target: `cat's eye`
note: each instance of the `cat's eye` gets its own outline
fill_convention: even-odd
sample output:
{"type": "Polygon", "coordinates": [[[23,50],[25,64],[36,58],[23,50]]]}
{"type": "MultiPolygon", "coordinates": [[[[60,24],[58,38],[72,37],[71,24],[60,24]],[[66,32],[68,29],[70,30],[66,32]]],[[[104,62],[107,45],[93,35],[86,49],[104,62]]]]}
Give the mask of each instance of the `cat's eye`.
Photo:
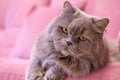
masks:
{"type": "Polygon", "coordinates": [[[86,37],[82,36],[81,36],[78,38],[82,41],[86,40],[86,37]]]}
{"type": "Polygon", "coordinates": [[[66,28],[62,28],[62,32],[66,34],[68,33],[67,29],[66,28]]]}

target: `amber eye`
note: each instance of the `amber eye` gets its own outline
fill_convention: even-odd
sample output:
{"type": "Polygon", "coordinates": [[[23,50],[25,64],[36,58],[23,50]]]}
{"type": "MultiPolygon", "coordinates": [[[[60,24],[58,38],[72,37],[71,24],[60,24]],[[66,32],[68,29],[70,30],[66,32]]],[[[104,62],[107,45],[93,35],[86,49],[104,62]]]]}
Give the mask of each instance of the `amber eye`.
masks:
{"type": "Polygon", "coordinates": [[[67,29],[66,28],[62,28],[62,32],[66,34],[68,33],[67,29]]]}
{"type": "Polygon", "coordinates": [[[87,39],[83,36],[80,36],[80,40],[83,41],[87,39]]]}

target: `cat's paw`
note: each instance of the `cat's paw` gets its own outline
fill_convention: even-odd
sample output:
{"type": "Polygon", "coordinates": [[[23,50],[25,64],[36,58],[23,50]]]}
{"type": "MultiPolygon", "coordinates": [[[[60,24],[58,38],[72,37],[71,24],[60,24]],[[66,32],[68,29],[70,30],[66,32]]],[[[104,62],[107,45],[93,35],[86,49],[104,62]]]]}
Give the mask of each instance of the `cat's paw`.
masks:
{"type": "Polygon", "coordinates": [[[44,76],[44,79],[42,80],[59,80],[55,78],[57,77],[53,75],[52,75],[50,76],[44,76]]]}
{"type": "Polygon", "coordinates": [[[43,80],[43,77],[40,76],[36,76],[34,80],[43,80]]]}
{"type": "Polygon", "coordinates": [[[43,77],[39,76],[33,76],[35,77],[31,77],[24,79],[27,80],[44,80],[43,77]]]}
{"type": "Polygon", "coordinates": [[[44,77],[44,79],[42,80],[64,80],[65,78],[65,76],[60,76],[62,77],[58,76],[54,76],[53,75],[49,76],[44,77]]]}
{"type": "Polygon", "coordinates": [[[46,80],[56,80],[48,77],[47,77],[43,79],[46,80]]]}

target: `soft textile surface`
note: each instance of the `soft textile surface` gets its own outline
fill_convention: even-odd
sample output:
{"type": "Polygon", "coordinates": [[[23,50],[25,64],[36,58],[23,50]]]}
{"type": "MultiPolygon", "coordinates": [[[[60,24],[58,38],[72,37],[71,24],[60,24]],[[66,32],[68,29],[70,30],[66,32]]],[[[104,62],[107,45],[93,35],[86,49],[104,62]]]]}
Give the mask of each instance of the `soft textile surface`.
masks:
{"type": "Polygon", "coordinates": [[[6,58],[2,57],[4,58],[0,58],[0,80],[24,80],[26,70],[29,63],[29,61],[22,59],[16,59],[6,58]]]}
{"type": "MultiPolygon", "coordinates": [[[[29,66],[29,62],[28,60],[20,59],[3,58],[0,58],[0,68],[3,68],[1,69],[0,70],[0,80],[24,80],[25,76],[25,72],[27,68],[28,64],[29,66]]],[[[93,74],[86,76],[88,77],[78,78],[68,78],[65,80],[119,80],[120,78],[120,63],[111,63],[113,64],[109,64],[105,67],[100,70],[97,71],[92,73],[93,74]]]]}
{"type": "Polygon", "coordinates": [[[6,58],[2,57],[4,58],[0,58],[0,69],[1,67],[0,72],[0,80],[24,80],[25,78],[25,74],[27,67],[29,63],[29,61],[22,59],[14,59],[6,58]]]}
{"type": "Polygon", "coordinates": [[[31,14],[30,12],[35,6],[36,10],[38,7],[48,6],[50,2],[50,0],[0,0],[0,56],[6,56],[10,55],[11,52],[15,43],[17,38],[18,38],[18,35],[21,30],[21,29],[24,24],[24,19],[29,15],[27,14],[31,14]]]}
{"type": "Polygon", "coordinates": [[[5,31],[1,31],[0,34],[0,57],[7,56],[11,55],[9,54],[13,48],[14,43],[12,39],[5,31]]]}
{"type": "Polygon", "coordinates": [[[22,23],[23,20],[28,13],[32,8],[32,7],[36,6],[34,7],[47,6],[48,6],[50,2],[50,0],[0,0],[0,28],[5,28],[16,27],[20,27],[22,23]]]}
{"type": "Polygon", "coordinates": [[[0,0],[0,29],[4,28],[3,22],[4,24],[5,13],[8,6],[7,6],[9,2],[9,0],[0,0]]]}
{"type": "Polygon", "coordinates": [[[96,0],[87,0],[86,5],[84,11],[89,14],[92,14],[94,10],[96,2],[96,0]]]}
{"type": "Polygon", "coordinates": [[[41,9],[41,8],[39,9],[32,14],[31,13],[30,17],[27,18],[25,22],[20,35],[18,39],[14,49],[13,48],[12,55],[10,56],[14,57],[27,58],[31,57],[30,56],[31,47],[32,47],[35,40],[38,36],[38,34],[39,36],[41,32],[42,34],[42,32],[48,24],[53,18],[54,17],[59,13],[59,10],[57,10],[50,8],[43,8],[41,9]],[[45,14],[48,13],[49,10],[49,14],[45,14]]]}
{"type": "Polygon", "coordinates": [[[14,46],[18,36],[17,36],[19,33],[21,29],[19,28],[15,28],[13,29],[9,29],[9,31],[4,30],[0,31],[0,57],[1,57],[5,56],[3,57],[7,56],[6,57],[10,56],[10,54],[14,46]]]}
{"type": "Polygon", "coordinates": [[[5,16],[5,22],[4,20],[5,26],[3,27],[8,28],[17,27],[21,27],[23,23],[23,21],[25,17],[31,9],[33,6],[37,5],[37,4],[36,0],[10,0],[9,5],[8,3],[9,8],[8,6],[5,16]]]}
{"type": "MultiPolygon", "coordinates": [[[[36,0],[36,5],[37,3],[38,7],[45,6],[49,6],[51,1],[52,0],[36,0]]],[[[33,1],[34,1],[35,0],[33,0],[33,1]]]]}

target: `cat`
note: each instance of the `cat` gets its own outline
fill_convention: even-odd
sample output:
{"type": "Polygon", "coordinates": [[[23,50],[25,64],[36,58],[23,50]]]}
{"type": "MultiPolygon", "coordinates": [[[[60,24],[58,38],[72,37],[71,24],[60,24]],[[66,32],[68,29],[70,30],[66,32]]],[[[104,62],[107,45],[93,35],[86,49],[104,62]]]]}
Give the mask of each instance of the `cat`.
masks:
{"type": "Polygon", "coordinates": [[[96,70],[97,70],[103,67],[108,63],[110,62],[109,51],[108,45],[106,45],[106,41],[107,40],[103,39],[103,35],[107,26],[109,22],[109,19],[107,18],[100,18],[93,16],[89,15],[73,6],[69,1],[65,1],[63,7],[63,9],[59,15],[49,24],[47,29],[39,36],[34,45],[32,50],[30,66],[29,67],[26,74],[26,79],[24,80],[63,80],[68,76],[77,77],[82,76],[80,77],[85,76],[96,70]]]}

